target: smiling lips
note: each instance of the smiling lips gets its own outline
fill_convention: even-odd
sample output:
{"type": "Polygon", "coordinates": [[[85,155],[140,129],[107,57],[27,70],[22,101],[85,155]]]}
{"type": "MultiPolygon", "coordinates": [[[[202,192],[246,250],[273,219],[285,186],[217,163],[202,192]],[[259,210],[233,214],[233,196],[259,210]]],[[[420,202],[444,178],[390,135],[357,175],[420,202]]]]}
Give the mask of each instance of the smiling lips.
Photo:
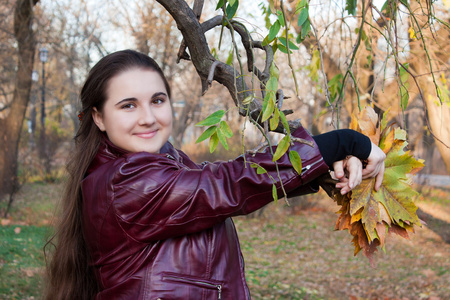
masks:
{"type": "Polygon", "coordinates": [[[158,131],[159,130],[154,130],[152,131],[144,132],[140,133],[136,133],[135,135],[141,138],[148,139],[149,139],[155,136],[158,131]]]}

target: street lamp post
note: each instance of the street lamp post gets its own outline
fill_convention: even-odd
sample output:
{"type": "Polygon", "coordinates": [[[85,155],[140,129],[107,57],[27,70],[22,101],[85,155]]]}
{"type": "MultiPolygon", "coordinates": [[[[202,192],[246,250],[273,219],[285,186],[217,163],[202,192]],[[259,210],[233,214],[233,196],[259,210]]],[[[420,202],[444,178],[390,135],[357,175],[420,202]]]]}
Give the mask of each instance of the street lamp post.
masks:
{"type": "MultiPolygon", "coordinates": [[[[32,89],[31,108],[31,114],[30,118],[31,123],[29,128],[31,136],[31,148],[34,149],[35,144],[35,140],[36,120],[36,114],[37,116],[36,109],[36,98],[35,89],[32,89]]],[[[38,71],[34,70],[32,72],[32,82],[37,83],[39,79],[39,75],[38,71]]]]}
{"type": "Polygon", "coordinates": [[[42,158],[45,158],[46,152],[46,147],[45,142],[46,144],[45,131],[45,119],[46,115],[45,110],[45,63],[47,62],[48,58],[48,50],[45,48],[41,48],[39,51],[39,56],[40,60],[42,63],[42,89],[41,110],[41,125],[40,146],[40,152],[42,158]]]}

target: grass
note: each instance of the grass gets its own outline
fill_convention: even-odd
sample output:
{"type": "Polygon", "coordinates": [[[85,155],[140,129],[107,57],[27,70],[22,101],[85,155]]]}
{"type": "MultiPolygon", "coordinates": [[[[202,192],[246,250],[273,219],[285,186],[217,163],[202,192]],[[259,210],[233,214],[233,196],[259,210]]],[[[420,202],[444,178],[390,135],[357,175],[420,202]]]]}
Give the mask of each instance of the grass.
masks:
{"type": "MultiPolygon", "coordinates": [[[[429,218],[435,218],[434,225],[417,229],[409,241],[398,237],[389,237],[386,246],[386,253],[380,250],[376,255],[378,264],[377,269],[372,269],[367,260],[361,253],[354,257],[349,232],[334,232],[334,223],[337,217],[335,204],[322,193],[300,200],[308,205],[294,204],[288,209],[281,204],[267,206],[261,216],[238,217],[234,218],[241,242],[241,247],[246,263],[246,275],[253,299],[351,299],[355,300],[376,299],[422,299],[444,300],[450,293],[450,244],[443,239],[439,231],[448,231],[450,210],[448,205],[449,191],[430,189],[426,192],[430,197],[417,200],[419,207],[423,204],[429,218]]],[[[49,232],[56,200],[61,192],[61,185],[34,183],[24,186],[17,196],[10,218],[1,220],[0,233],[0,299],[40,299],[43,284],[42,280],[44,261],[42,249],[49,232]]]]}
{"type": "MultiPolygon", "coordinates": [[[[448,299],[450,276],[450,244],[445,242],[438,233],[428,227],[418,228],[409,241],[393,235],[387,239],[386,253],[380,250],[376,255],[377,269],[371,268],[366,258],[361,253],[354,257],[350,234],[346,231],[334,232],[333,227],[337,217],[334,213],[337,209],[334,203],[323,195],[319,194],[312,197],[317,203],[313,210],[286,209],[272,206],[266,209],[264,214],[260,219],[242,217],[236,218],[235,222],[243,245],[242,251],[246,261],[246,272],[249,279],[248,283],[254,299],[436,299],[448,299]],[[251,236],[258,236],[259,240],[253,240],[251,236]]],[[[450,211],[448,207],[441,207],[441,212],[450,211]]],[[[443,224],[448,231],[449,225],[448,221],[443,224]]],[[[441,197],[448,197],[444,192],[441,197]]]]}
{"type": "Polygon", "coordinates": [[[0,226],[0,233],[0,299],[29,299],[32,297],[39,298],[43,286],[42,275],[42,267],[44,264],[44,259],[42,250],[44,245],[44,238],[48,235],[49,227],[29,226],[14,226],[0,226]]]}

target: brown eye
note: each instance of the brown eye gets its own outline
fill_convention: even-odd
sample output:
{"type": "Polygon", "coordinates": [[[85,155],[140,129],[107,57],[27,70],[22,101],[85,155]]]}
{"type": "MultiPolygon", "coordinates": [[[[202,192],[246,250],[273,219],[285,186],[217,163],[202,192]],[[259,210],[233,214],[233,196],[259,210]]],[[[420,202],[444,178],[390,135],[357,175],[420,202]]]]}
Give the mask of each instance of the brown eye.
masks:
{"type": "Polygon", "coordinates": [[[156,98],[152,100],[153,105],[154,104],[158,104],[156,105],[160,104],[163,104],[165,101],[165,99],[163,98],[156,98]]]}
{"type": "Polygon", "coordinates": [[[133,103],[127,103],[129,104],[124,104],[124,105],[120,107],[123,109],[131,109],[136,107],[133,103]]]}

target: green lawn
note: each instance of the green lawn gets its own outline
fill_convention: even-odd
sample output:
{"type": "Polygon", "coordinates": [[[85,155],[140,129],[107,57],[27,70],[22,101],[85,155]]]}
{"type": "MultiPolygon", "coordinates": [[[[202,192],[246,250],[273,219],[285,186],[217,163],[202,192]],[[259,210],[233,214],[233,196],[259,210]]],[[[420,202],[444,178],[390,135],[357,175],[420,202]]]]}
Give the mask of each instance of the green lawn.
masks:
{"type": "Polygon", "coordinates": [[[0,299],[30,299],[30,297],[35,297],[35,299],[39,299],[43,285],[43,274],[42,267],[44,264],[43,248],[46,236],[48,237],[49,227],[23,226],[9,225],[11,226],[0,226],[0,299]]]}

